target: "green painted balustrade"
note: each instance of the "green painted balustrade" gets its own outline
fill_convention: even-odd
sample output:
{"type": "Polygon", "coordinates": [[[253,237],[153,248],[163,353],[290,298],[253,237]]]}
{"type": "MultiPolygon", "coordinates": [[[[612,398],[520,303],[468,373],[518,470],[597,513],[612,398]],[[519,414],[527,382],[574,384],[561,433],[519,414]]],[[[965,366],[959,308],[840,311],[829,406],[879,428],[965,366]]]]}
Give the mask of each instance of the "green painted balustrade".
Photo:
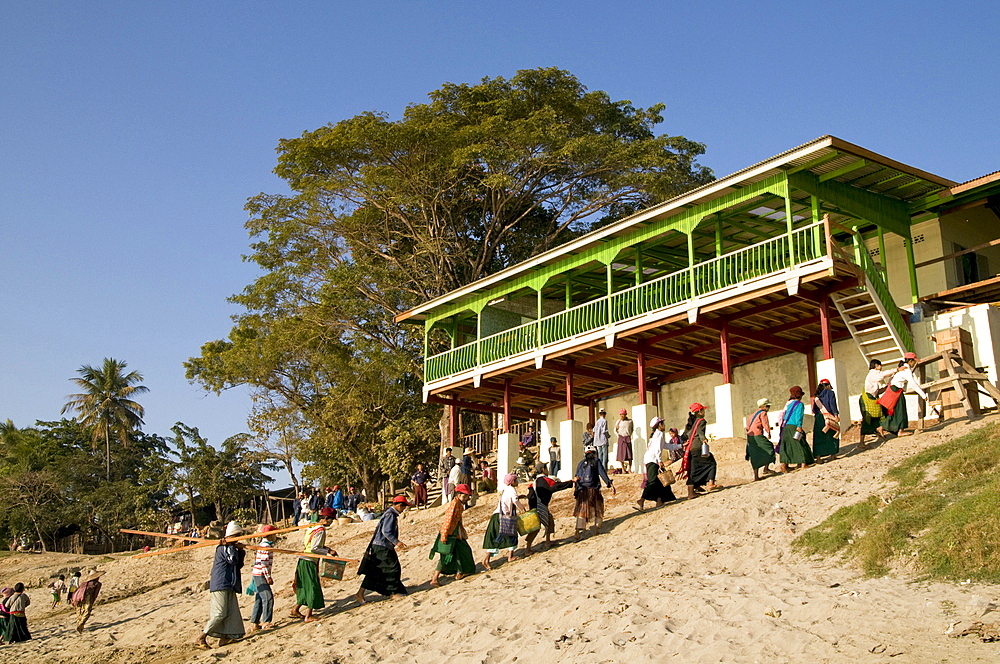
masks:
{"type": "MultiPolygon", "coordinates": [[[[913,350],[913,335],[901,316],[889,290],[885,275],[884,270],[872,260],[867,250],[862,244],[859,251],[854,252],[860,260],[860,265],[867,275],[868,281],[873,291],[872,295],[880,301],[889,318],[889,322],[898,335],[906,350],[913,350]]],[[[855,243],[861,242],[860,238],[855,237],[855,243]]]]}
{"type": "MultiPolygon", "coordinates": [[[[794,231],[790,235],[781,235],[742,249],[612,294],[486,337],[428,358],[425,362],[425,380],[429,382],[597,330],[610,324],[627,320],[760,277],[779,272],[793,266],[824,257],[826,253],[825,232],[821,221],[794,231]]],[[[877,269],[862,266],[878,275],[877,269]]],[[[894,305],[887,308],[895,312],[894,305]]]]}

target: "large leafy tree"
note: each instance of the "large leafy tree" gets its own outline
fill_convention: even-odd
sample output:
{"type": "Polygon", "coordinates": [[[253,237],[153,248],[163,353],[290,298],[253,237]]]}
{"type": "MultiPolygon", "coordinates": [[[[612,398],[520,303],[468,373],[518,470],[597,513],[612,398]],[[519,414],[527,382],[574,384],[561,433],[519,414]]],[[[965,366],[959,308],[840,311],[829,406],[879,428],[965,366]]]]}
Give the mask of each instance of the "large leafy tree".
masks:
{"type": "Polygon", "coordinates": [[[264,472],[275,468],[275,464],[263,460],[249,447],[250,437],[246,434],[237,434],[226,439],[220,448],[212,447],[196,428],[178,422],[172,429],[174,434],[172,441],[177,460],[173,465],[173,481],[177,494],[183,494],[188,498],[193,519],[196,497],[213,506],[218,519],[226,520],[241,503],[262,492],[264,487],[273,479],[264,472]]]}
{"type": "Polygon", "coordinates": [[[79,421],[90,429],[93,443],[103,440],[105,445],[106,479],[111,482],[111,447],[110,442],[113,436],[122,446],[127,446],[131,434],[139,429],[143,423],[144,408],[132,398],[149,390],[141,383],[144,377],[137,371],[125,372],[127,363],[106,357],[99,369],[86,364],[78,370],[79,377],[71,379],[82,392],[69,395],[61,413],[75,411],[79,421]]]}
{"type": "Polygon", "coordinates": [[[311,472],[333,473],[339,466],[371,483],[393,476],[412,455],[387,452],[416,429],[415,439],[408,442],[419,455],[433,426],[433,411],[420,402],[422,342],[417,331],[394,325],[391,318],[402,310],[518,262],[595,227],[711,180],[711,173],[695,162],[704,146],[680,136],[657,135],[664,105],[644,109],[585,88],[572,74],[554,67],[521,71],[511,78],[487,78],[476,84],[447,84],[429,94],[428,103],[409,105],[398,120],[379,113],[365,113],[279,142],[276,173],[287,182],[292,194],[261,194],[248,201],[248,230],[255,240],[250,257],[265,273],[231,301],[243,306],[228,339],[209,342],[186,364],[188,377],[215,391],[248,384],[257,398],[301,412],[308,440],[299,451],[320,466],[311,472]],[[401,416],[414,424],[393,436],[401,416]]]}

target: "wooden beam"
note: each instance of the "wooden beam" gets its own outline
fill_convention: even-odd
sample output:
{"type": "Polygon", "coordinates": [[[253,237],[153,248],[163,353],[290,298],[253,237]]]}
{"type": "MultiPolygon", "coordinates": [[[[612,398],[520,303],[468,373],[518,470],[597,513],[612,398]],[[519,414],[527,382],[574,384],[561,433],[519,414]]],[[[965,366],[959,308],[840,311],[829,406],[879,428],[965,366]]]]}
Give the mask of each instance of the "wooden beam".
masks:
{"type": "MultiPolygon", "coordinates": [[[[496,413],[503,414],[503,408],[495,406],[468,401],[445,397],[438,394],[427,396],[427,402],[452,407],[452,413],[455,414],[459,408],[465,408],[482,412],[496,413]]],[[[527,411],[516,409],[511,409],[511,416],[523,419],[539,419],[538,415],[533,415],[527,411]]],[[[455,437],[451,446],[455,447],[457,440],[457,416],[450,428],[455,437]]]]}
{"type": "Polygon", "coordinates": [[[687,353],[684,354],[676,353],[645,345],[630,342],[622,340],[618,340],[615,346],[623,350],[632,352],[637,355],[641,352],[645,352],[646,355],[684,366],[697,367],[710,371],[721,373],[721,366],[713,362],[695,357],[687,353]]]}
{"type": "Polygon", "coordinates": [[[720,330],[720,341],[723,379],[724,384],[732,383],[732,370],[730,353],[729,330],[729,326],[728,321],[724,321],[720,330]]]}
{"type": "MultiPolygon", "coordinates": [[[[761,343],[794,351],[803,353],[807,353],[807,347],[802,343],[741,327],[730,327],[730,332],[735,335],[761,343]]],[[[712,320],[704,319],[706,320],[700,320],[695,324],[697,325],[711,329],[721,330],[723,324],[712,320]]]]}

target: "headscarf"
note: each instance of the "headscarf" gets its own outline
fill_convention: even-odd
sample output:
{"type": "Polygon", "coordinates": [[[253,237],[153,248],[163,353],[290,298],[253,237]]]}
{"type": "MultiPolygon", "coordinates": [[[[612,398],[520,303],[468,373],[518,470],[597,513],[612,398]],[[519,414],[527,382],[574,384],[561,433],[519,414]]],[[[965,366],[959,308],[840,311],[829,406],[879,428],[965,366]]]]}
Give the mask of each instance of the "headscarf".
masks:
{"type": "Polygon", "coordinates": [[[804,392],[801,387],[796,385],[789,389],[790,399],[800,399],[804,396],[804,392]]]}
{"type": "Polygon", "coordinates": [[[509,473],[504,476],[503,481],[505,485],[513,486],[516,482],[517,478],[516,474],[512,473],[509,473]]]}

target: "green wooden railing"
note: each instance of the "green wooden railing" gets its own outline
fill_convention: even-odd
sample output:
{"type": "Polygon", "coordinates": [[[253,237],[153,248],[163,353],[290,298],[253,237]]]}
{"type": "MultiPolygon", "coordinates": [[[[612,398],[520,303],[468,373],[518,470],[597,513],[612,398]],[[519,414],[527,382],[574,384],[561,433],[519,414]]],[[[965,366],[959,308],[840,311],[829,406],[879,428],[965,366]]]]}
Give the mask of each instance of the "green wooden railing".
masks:
{"type": "Polygon", "coordinates": [[[641,284],[504,331],[427,358],[425,362],[425,380],[429,382],[486,364],[575,337],[609,325],[636,317],[757,278],[778,272],[793,266],[824,257],[827,251],[824,223],[817,222],[792,232],[790,236],[782,235],[641,284]]]}
{"type": "Polygon", "coordinates": [[[860,237],[855,235],[856,250],[855,255],[859,260],[859,264],[867,276],[867,285],[871,285],[872,295],[879,300],[888,317],[890,323],[902,342],[905,350],[913,351],[913,341],[912,334],[902,317],[890,293],[883,268],[874,262],[860,237]]]}

